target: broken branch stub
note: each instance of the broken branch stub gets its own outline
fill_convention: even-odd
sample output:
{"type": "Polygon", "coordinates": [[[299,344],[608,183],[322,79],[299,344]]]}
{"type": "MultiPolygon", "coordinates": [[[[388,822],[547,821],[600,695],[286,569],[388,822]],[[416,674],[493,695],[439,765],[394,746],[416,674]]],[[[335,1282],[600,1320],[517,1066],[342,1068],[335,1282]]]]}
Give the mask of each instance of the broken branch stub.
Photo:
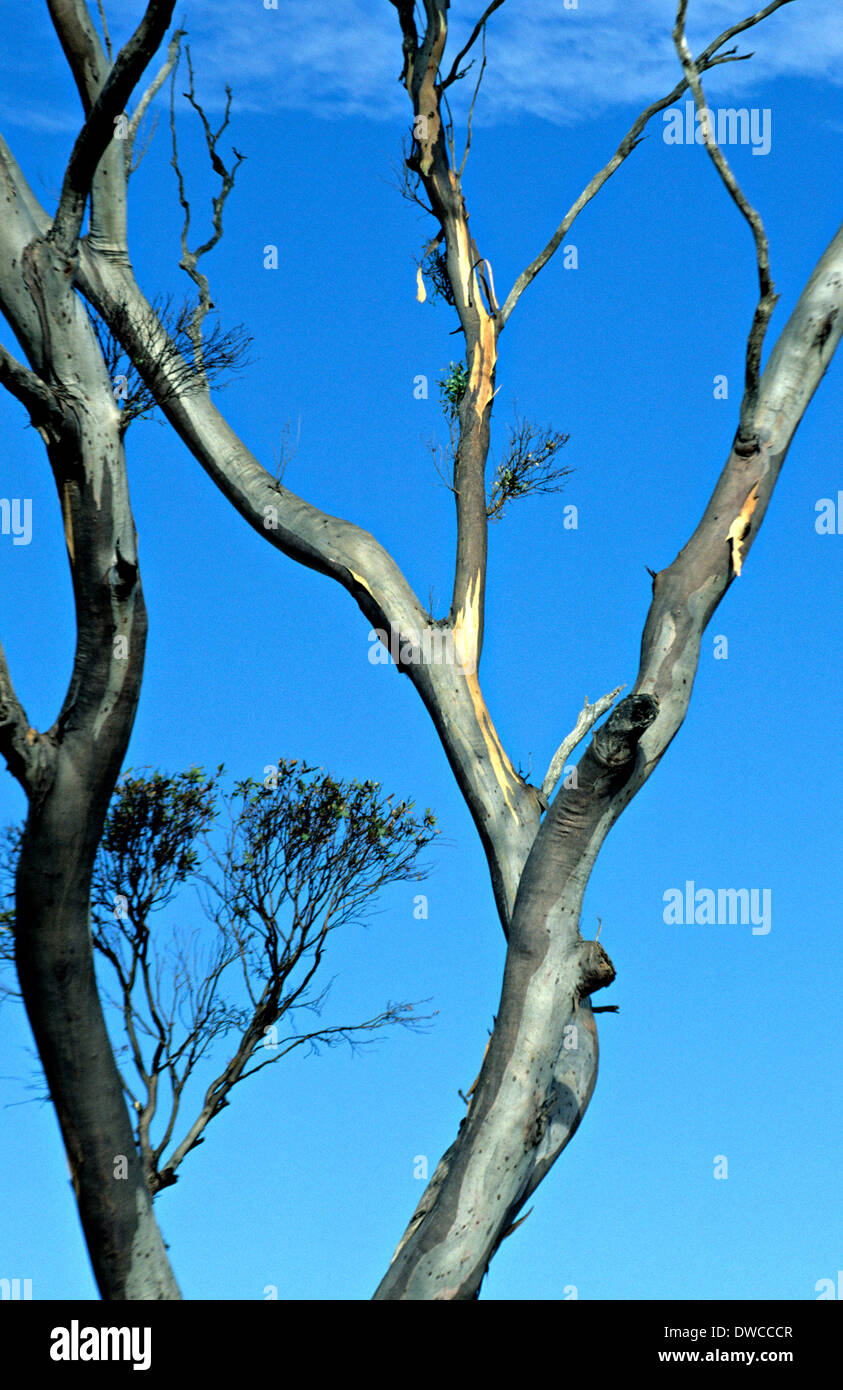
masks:
{"type": "Polygon", "coordinates": [[[656,696],[644,694],[630,696],[619,702],[606,721],[596,732],[592,741],[592,752],[599,762],[609,769],[622,767],[634,758],[638,743],[646,730],[654,721],[658,714],[659,704],[656,696]]]}

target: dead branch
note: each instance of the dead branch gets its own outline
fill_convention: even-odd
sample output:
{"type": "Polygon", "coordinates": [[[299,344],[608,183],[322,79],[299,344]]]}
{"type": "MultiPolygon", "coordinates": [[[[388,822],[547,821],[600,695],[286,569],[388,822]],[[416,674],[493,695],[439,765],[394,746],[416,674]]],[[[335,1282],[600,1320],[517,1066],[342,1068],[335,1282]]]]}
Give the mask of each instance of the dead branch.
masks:
{"type": "Polygon", "coordinates": [[[573,730],[565,738],[553,756],[541,788],[541,797],[546,808],[558,782],[564,767],[570,755],[593,725],[610,707],[625,685],[621,685],[591,705],[586,698],[573,730]]]}
{"type": "Polygon", "coordinates": [[[413,169],[411,162],[412,156],[412,148],[403,137],[401,148],[401,161],[399,166],[392,160],[393,180],[389,181],[398,191],[402,198],[415,203],[428,214],[435,216],[433,209],[424,199],[420,197],[418,191],[421,181],[417,171],[413,169]]]}
{"type": "Polygon", "coordinates": [[[112,329],[87,304],[88,315],[114,389],[115,400],[121,410],[121,427],[124,433],[134,419],[150,418],[156,408],[192,389],[205,391],[212,384],[220,390],[230,383],[226,373],[237,371],[249,365],[248,350],[252,340],[242,324],[225,330],[218,320],[202,343],[202,370],[197,369],[191,332],[196,307],[186,301],[176,309],[168,296],[152,305],[157,322],[154,330],[151,322],[134,358],[128,358],[119,339],[128,314],[125,306],[112,319],[112,329]],[[165,347],[160,346],[159,323],[166,332],[165,347]],[[156,382],[154,391],[147,380],[156,382]]]}
{"type": "Polygon", "coordinates": [[[463,156],[457,175],[458,180],[462,177],[470,149],[472,134],[472,120],[475,106],[486,65],[485,36],[485,22],[482,29],[482,59],[475,87],[468,110],[466,140],[463,156]]]}
{"type": "Polygon", "coordinates": [[[167,57],[155,77],[143,93],[129,122],[125,151],[127,177],[137,169],[148,146],[148,141],[136,161],[132,162],[133,147],[143,118],[151,102],[170,74],[175,72],[179,61],[181,40],[188,32],[184,29],[177,29],[169,41],[167,57]]]}
{"type": "Polygon", "coordinates": [[[273,456],[276,466],[275,480],[279,486],[282,482],[286,469],[295,458],[298,452],[301,430],[301,414],[298,417],[296,438],[294,446],[290,448],[290,419],[286,421],[281,433],[281,439],[280,448],[277,454],[273,450],[273,456]]]}
{"type": "Polygon", "coordinates": [[[194,77],[189,47],[185,47],[189,78],[189,90],[183,94],[198,115],[202,124],[208,153],[213,170],[220,180],[220,191],[212,199],[212,234],[204,243],[192,250],[188,245],[191,211],[178,158],[175,113],[175,70],[171,77],[170,118],[172,145],[171,164],[177,176],[179,199],[184,215],[181,237],[181,267],[195,283],[199,292],[198,302],[193,311],[187,332],[192,344],[195,367],[200,376],[204,373],[202,328],[205,317],[213,307],[208,279],[198,268],[199,260],[218,244],[223,234],[223,214],[226,201],[233,187],[237,170],[245,157],[232,147],[235,162],[229,170],[219,156],[217,145],[229,123],[232,94],[231,88],[226,86],[226,104],[223,119],[218,129],[213,132],[202,106],[195,98],[194,77]]]}
{"type": "Polygon", "coordinates": [[[63,417],[59,404],[52,390],[46,386],[41,377],[14,357],[4,346],[0,343],[0,382],[27,410],[34,426],[49,422],[56,431],[62,427],[63,417]]]}
{"type": "MultiPolygon", "coordinates": [[[[568,211],[556,231],[540,254],[532,261],[516,280],[499,315],[499,328],[505,324],[523,292],[553,255],[581,211],[592,199],[642,139],[644,129],[654,115],[672,105],[689,87],[688,77],[684,78],[667,96],[647,107],[638,117],[607,164],[593,177],[568,211]]],[[[731,38],[759,22],[791,0],[773,0],[765,8],[723,31],[694,61],[696,72],[701,73],[722,63],[749,59],[753,54],[737,54],[733,49],[717,55],[717,50],[731,38]]]]}
{"type": "Polygon", "coordinates": [[[99,12],[105,46],[109,61],[113,61],[113,54],[112,47],[103,0],[97,0],[98,10],[99,12]]]}
{"type": "MultiPolygon", "coordinates": [[[[760,380],[760,359],[767,328],[778,299],[770,273],[769,246],[760,215],[748,202],[714,136],[697,65],[692,56],[685,37],[685,21],[688,0],[679,0],[673,39],[699,114],[704,144],[729,194],[748,223],[754,239],[759,285],[759,295],[747,341],[744,391],[740,408],[737,442],[742,453],[751,450],[757,437],[753,423],[754,410],[757,403],[760,380]]],[[[776,0],[760,17],[791,0],[776,0]]]]}
{"type": "Polygon", "coordinates": [[[503,4],[505,0],[492,0],[481,17],[476,23],[466,44],[457,55],[447,76],[438,86],[441,93],[455,81],[459,80],[466,75],[468,68],[460,71],[459,64],[468,53],[478,38],[485,30],[485,24],[492,14],[503,4]]]}

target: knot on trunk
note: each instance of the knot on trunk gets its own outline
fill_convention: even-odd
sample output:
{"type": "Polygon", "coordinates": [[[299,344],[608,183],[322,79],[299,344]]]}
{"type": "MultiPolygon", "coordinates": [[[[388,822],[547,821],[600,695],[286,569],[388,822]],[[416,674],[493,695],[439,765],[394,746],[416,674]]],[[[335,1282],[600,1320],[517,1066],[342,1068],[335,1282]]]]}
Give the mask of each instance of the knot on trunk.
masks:
{"type": "Polygon", "coordinates": [[[655,696],[643,694],[630,696],[620,701],[606,721],[595,733],[592,744],[592,751],[599,762],[608,768],[618,768],[632,760],[635,755],[638,743],[646,730],[654,721],[658,713],[659,703],[655,696]]]}
{"type": "Polygon", "coordinates": [[[597,941],[590,940],[582,942],[580,950],[580,981],[577,987],[577,996],[581,999],[611,984],[616,977],[615,969],[610,959],[602,947],[597,941]]]}

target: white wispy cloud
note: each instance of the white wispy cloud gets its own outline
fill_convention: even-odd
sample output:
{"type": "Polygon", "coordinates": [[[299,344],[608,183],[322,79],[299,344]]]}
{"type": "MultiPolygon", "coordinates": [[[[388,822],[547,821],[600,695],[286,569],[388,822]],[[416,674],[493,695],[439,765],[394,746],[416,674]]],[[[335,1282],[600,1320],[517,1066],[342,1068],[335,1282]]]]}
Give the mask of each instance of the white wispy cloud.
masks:
{"type": "MultiPolygon", "coordinates": [[[[205,0],[186,14],[208,97],[230,81],[241,108],[255,110],[303,109],[331,118],[395,119],[406,116],[406,97],[397,81],[402,63],[397,13],[388,0],[312,0],[294,7],[281,0],[277,10],[265,10],[260,0],[205,0]]],[[[576,9],[566,8],[563,0],[509,0],[487,24],[488,62],[476,118],[480,123],[495,123],[521,112],[562,124],[577,123],[615,105],[644,104],[669,91],[681,75],[671,37],[676,0],[581,0],[576,9]]],[[[840,0],[796,0],[738,39],[739,51],[756,53],[750,62],[731,64],[709,76],[707,86],[712,93],[747,92],[777,76],[810,76],[838,85],[843,81],[843,7],[840,0]]],[[[696,51],[754,7],[745,0],[691,0],[688,34],[696,51]]],[[[458,52],[485,2],[457,0],[450,10],[449,53],[458,52]]],[[[458,102],[469,97],[474,73],[459,87],[458,102]]],[[[125,13],[137,14],[137,3],[119,0],[125,13]]]]}
{"type": "MultiPolygon", "coordinates": [[[[398,80],[402,61],[397,13],[389,0],[307,0],[295,5],[279,0],[277,9],[266,9],[262,0],[188,0],[184,13],[201,97],[212,110],[221,104],[226,83],[233,87],[236,109],[270,113],[302,109],[329,119],[406,120],[407,102],[398,80]]],[[[567,8],[564,0],[508,0],[487,24],[487,67],[475,119],[479,124],[495,124],[522,112],[558,124],[576,124],[614,106],[642,106],[672,89],[681,74],[671,38],[676,0],[580,0],[576,9],[567,8]]],[[[796,0],[738,39],[739,52],[755,52],[753,60],[728,65],[708,75],[705,86],[712,95],[740,97],[780,76],[815,78],[838,88],[843,81],[843,4],[838,0],[796,0]]],[[[751,0],[691,0],[688,37],[696,51],[753,8],[751,0]]],[[[455,56],[485,4],[455,0],[450,11],[449,53],[455,56]]],[[[142,13],[142,0],[111,0],[107,7],[115,43],[124,41],[142,13]]],[[[452,90],[457,109],[463,108],[473,85],[473,75],[452,90]]]]}

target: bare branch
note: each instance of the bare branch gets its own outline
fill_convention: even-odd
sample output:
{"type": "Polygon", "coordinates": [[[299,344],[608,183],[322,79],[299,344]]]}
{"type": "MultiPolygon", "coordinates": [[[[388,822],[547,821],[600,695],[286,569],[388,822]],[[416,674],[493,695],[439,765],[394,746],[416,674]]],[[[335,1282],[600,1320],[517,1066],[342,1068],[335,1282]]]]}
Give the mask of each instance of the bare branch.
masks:
{"type": "Polygon", "coordinates": [[[482,53],[482,60],[475,87],[470,104],[467,117],[467,125],[466,142],[462,159],[457,176],[461,178],[465,168],[471,144],[472,132],[472,119],[475,106],[486,65],[485,38],[485,24],[483,28],[482,53]]]}
{"type": "MultiPolygon", "coordinates": [[[[761,217],[745,197],[726,159],[715,140],[698,70],[685,38],[685,21],[688,0],[679,0],[673,39],[699,114],[704,144],[727,190],[749,225],[755,242],[759,287],[759,297],[747,341],[744,392],[741,403],[736,447],[743,451],[753,450],[758,439],[752,422],[759,391],[761,351],[769,322],[778,299],[770,273],[769,246],[761,217]]],[[[779,0],[758,16],[762,16],[790,0],[779,0]]]]}
{"type": "Polygon", "coordinates": [[[10,771],[24,788],[28,788],[32,753],[31,726],[14,688],[3,648],[0,643],[0,752],[5,758],[10,771]]]}
{"type": "Polygon", "coordinates": [[[625,685],[621,685],[591,705],[586,698],[573,730],[565,738],[553,756],[541,788],[541,798],[546,809],[566,763],[570,755],[593,725],[610,707],[625,685]]]}
{"type": "Polygon", "coordinates": [[[254,1074],[265,1066],[270,1065],[300,1046],[309,1045],[316,1052],[320,1043],[330,1048],[344,1042],[355,1052],[358,1048],[380,1041],[380,1038],[360,1037],[356,1034],[375,1032],[394,1024],[416,1031],[426,1031],[425,1025],[438,1015],[439,1010],[423,1015],[414,1013],[417,1005],[402,1002],[396,1003],[388,1002],[383,1012],[363,1022],[343,1025],[334,1025],[302,1034],[298,1034],[279,1040],[277,1055],[260,1062],[257,1066],[243,1072],[241,1080],[254,1074]]]}
{"type": "Polygon", "coordinates": [[[136,31],[120,51],[75,143],[65,172],[59,204],[49,236],[62,254],[73,255],[80,234],[84,212],[98,164],[114,132],[114,120],[122,113],[142,73],[164,37],[172,16],[175,0],[149,0],[146,12],[136,31]]]}
{"type": "Polygon", "coordinates": [[[199,292],[199,300],[193,312],[187,332],[192,344],[196,369],[200,376],[204,375],[202,328],[204,319],[213,307],[208,279],[198,268],[198,261],[216,246],[223,234],[223,212],[226,201],[233,187],[237,170],[245,157],[233,148],[235,162],[230,170],[226,168],[217,151],[218,141],[228,126],[232,95],[231,87],[226,86],[226,104],[223,120],[216,132],[212,131],[203,108],[195,98],[194,78],[189,46],[185,48],[189,77],[189,90],[183,94],[199,116],[202,124],[211,165],[220,180],[220,192],[212,199],[213,215],[213,233],[205,242],[194,250],[189,249],[188,241],[191,213],[178,157],[174,101],[175,70],[171,79],[170,118],[173,154],[170,162],[177,176],[180,201],[184,215],[181,237],[181,267],[195,283],[199,292]]]}
{"type": "Polygon", "coordinates": [[[281,439],[280,448],[277,454],[273,450],[273,455],[276,466],[276,481],[280,486],[287,468],[297,455],[299,446],[301,431],[301,414],[298,415],[296,439],[294,446],[290,447],[290,419],[286,421],[281,433],[281,439]]]}
{"type": "Polygon", "coordinates": [[[573,471],[565,466],[554,466],[555,454],[568,442],[569,436],[547,429],[539,430],[526,419],[519,419],[516,413],[515,426],[509,426],[509,448],[505,459],[497,464],[487,510],[488,519],[498,521],[503,517],[507,503],[528,495],[553,493],[562,490],[562,480],[573,471]]]}
{"type": "Polygon", "coordinates": [[[0,753],[6,760],[8,768],[30,798],[43,789],[52,774],[54,762],[54,750],[51,742],[30,725],[27,715],[17,696],[8,667],[3,647],[0,642],[0,753]]]}
{"type": "Polygon", "coordinates": [[[228,384],[225,373],[239,370],[250,363],[246,354],[252,339],[241,325],[225,330],[218,320],[202,343],[202,363],[201,374],[195,363],[193,341],[191,335],[195,306],[186,302],[175,310],[169,298],[152,305],[158,326],[164,330],[165,338],[158,333],[142,334],[131,359],[124,353],[119,337],[128,313],[124,305],[112,318],[111,328],[88,305],[88,314],[113,387],[116,401],[121,411],[123,433],[134,419],[150,417],[157,407],[192,389],[207,389],[213,382],[218,390],[228,384]],[[157,384],[154,392],[145,379],[151,375],[157,384]]]}
{"type": "Polygon", "coordinates": [[[455,130],[453,117],[447,97],[443,94],[441,99],[444,103],[447,115],[447,120],[444,125],[445,133],[452,166],[456,168],[455,137],[455,130]]]}
{"type": "Polygon", "coordinates": [[[0,343],[0,383],[25,406],[34,425],[49,421],[57,430],[63,422],[63,414],[54,393],[47,387],[39,376],[15,358],[4,346],[0,343]]]}
{"type": "Polygon", "coordinates": [[[391,182],[397,188],[400,195],[408,201],[414,202],[428,214],[435,216],[432,207],[418,195],[420,180],[418,173],[412,168],[410,162],[412,151],[407,145],[406,141],[402,139],[402,156],[400,166],[391,161],[394,178],[391,182]]]}
{"type": "Polygon", "coordinates": [[[98,93],[106,81],[111,63],[104,53],[99,34],[93,22],[86,0],[46,0],[50,17],[75,82],[86,118],[90,113],[98,93]]]}
{"type": "Polygon", "coordinates": [[[444,92],[447,87],[464,76],[468,69],[460,73],[459,64],[468,53],[480,34],[484,31],[486,22],[492,14],[503,4],[504,0],[492,0],[475,26],[466,44],[455,59],[448,75],[439,85],[440,92],[444,92]]]}
{"type": "MultiPolygon", "coordinates": [[[[593,177],[568,211],[551,239],[543,250],[518,277],[507,298],[498,319],[499,327],[503,327],[523,292],[555,252],[578,215],[597,193],[642,139],[644,129],[654,115],[672,105],[690,87],[686,76],[667,96],[647,107],[638,117],[607,164],[593,177]]],[[[734,49],[717,55],[717,50],[731,38],[757,23],[791,0],[774,0],[768,6],[722,32],[694,61],[697,72],[701,73],[726,62],[747,60],[752,54],[738,55],[734,49]]]]}
{"type": "Polygon", "coordinates": [[[183,29],[177,29],[169,41],[167,58],[152,81],[144,92],[130,120],[125,147],[126,165],[127,176],[137,168],[143,153],[133,165],[131,161],[134,143],[142,120],[151,102],[170,74],[174,72],[180,58],[180,44],[187,31],[183,29]]]}
{"type": "Polygon", "coordinates": [[[113,52],[112,47],[103,0],[97,0],[98,9],[103,33],[103,37],[109,61],[113,61],[113,52]]]}
{"type": "Polygon", "coordinates": [[[402,32],[402,47],[404,62],[401,80],[410,90],[412,83],[418,45],[418,34],[414,16],[414,0],[389,0],[398,11],[399,21],[402,32]]]}
{"type": "MultiPolygon", "coordinates": [[[[456,492],[453,473],[453,440],[450,453],[434,439],[430,439],[427,443],[433,458],[434,467],[443,484],[452,493],[456,492]]],[[[428,609],[432,613],[432,606],[428,609]]]]}

